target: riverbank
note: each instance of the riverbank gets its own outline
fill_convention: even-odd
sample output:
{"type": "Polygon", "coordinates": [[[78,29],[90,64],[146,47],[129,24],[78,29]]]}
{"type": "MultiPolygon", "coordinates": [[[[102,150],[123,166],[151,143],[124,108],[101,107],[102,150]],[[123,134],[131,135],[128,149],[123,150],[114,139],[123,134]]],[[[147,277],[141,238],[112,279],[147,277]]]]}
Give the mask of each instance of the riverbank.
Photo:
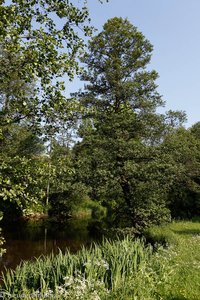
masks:
{"type": "Polygon", "coordinates": [[[73,300],[77,299],[90,300],[127,300],[131,299],[136,300],[162,300],[199,300],[200,290],[200,222],[177,222],[165,226],[152,228],[146,232],[147,239],[155,242],[153,247],[140,239],[135,239],[128,237],[122,240],[109,241],[105,241],[100,245],[95,245],[89,249],[83,249],[75,255],[70,253],[62,254],[61,252],[56,256],[50,256],[38,259],[35,263],[27,262],[21,266],[17,267],[16,272],[8,272],[4,278],[4,285],[1,292],[3,299],[14,299],[22,296],[26,299],[68,299],[73,300]]]}
{"type": "Polygon", "coordinates": [[[160,299],[173,300],[200,300],[200,222],[176,222],[166,226],[154,228],[151,229],[150,232],[151,237],[155,240],[164,242],[165,241],[168,246],[168,251],[172,250],[172,255],[169,261],[169,265],[171,265],[172,269],[172,273],[170,277],[169,285],[166,291],[166,294],[160,299]]]}
{"type": "Polygon", "coordinates": [[[2,227],[2,234],[5,240],[3,247],[6,251],[1,258],[0,263],[0,275],[2,270],[5,274],[5,267],[8,269],[15,269],[22,259],[24,261],[33,260],[42,255],[49,255],[52,253],[57,254],[60,248],[64,252],[67,247],[71,253],[75,253],[82,248],[82,246],[88,247],[96,240],[95,237],[90,234],[87,228],[88,226],[88,219],[73,219],[67,220],[65,224],[56,222],[52,220],[39,218],[41,219],[35,220],[36,219],[23,220],[13,223],[5,224],[2,227]]]}

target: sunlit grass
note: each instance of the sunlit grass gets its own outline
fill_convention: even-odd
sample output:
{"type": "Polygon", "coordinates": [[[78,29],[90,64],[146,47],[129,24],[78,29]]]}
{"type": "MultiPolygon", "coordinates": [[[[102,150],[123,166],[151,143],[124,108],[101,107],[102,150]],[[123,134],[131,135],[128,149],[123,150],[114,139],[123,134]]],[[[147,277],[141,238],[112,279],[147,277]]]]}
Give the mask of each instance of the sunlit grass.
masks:
{"type": "Polygon", "coordinates": [[[148,235],[158,241],[164,239],[168,243],[169,247],[173,248],[175,256],[168,262],[174,269],[173,275],[171,279],[170,287],[167,292],[163,297],[163,299],[170,300],[200,300],[200,222],[189,222],[175,222],[163,227],[157,227],[151,228],[148,235]]]}

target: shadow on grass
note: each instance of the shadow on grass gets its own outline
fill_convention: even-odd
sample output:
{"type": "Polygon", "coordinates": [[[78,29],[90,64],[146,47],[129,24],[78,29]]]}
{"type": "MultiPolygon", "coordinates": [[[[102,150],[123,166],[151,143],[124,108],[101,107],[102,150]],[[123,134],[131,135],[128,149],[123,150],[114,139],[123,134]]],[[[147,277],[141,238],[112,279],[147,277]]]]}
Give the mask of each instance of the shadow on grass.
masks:
{"type": "Polygon", "coordinates": [[[200,235],[200,230],[198,229],[189,229],[179,230],[175,230],[173,229],[172,231],[177,234],[184,235],[192,235],[190,236],[196,235],[200,235]]]}
{"type": "Polygon", "coordinates": [[[179,295],[175,295],[177,296],[169,296],[166,298],[164,299],[169,300],[191,300],[188,298],[184,298],[186,297],[179,295]]]}

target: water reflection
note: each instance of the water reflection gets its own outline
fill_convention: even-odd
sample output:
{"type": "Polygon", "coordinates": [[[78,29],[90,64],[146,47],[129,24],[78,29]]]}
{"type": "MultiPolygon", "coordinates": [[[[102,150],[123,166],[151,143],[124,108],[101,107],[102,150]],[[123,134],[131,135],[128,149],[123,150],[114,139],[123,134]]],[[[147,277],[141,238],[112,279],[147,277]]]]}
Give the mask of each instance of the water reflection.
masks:
{"type": "Polygon", "coordinates": [[[53,252],[57,254],[60,248],[63,252],[67,248],[73,253],[79,250],[83,245],[87,247],[95,240],[91,237],[87,229],[88,221],[86,220],[74,220],[70,221],[64,225],[45,221],[34,221],[24,222],[16,224],[8,225],[2,228],[2,233],[6,241],[4,245],[6,249],[6,253],[2,257],[0,263],[0,271],[4,271],[6,266],[6,268],[14,268],[23,260],[28,260],[33,259],[40,256],[49,254],[53,252]]]}

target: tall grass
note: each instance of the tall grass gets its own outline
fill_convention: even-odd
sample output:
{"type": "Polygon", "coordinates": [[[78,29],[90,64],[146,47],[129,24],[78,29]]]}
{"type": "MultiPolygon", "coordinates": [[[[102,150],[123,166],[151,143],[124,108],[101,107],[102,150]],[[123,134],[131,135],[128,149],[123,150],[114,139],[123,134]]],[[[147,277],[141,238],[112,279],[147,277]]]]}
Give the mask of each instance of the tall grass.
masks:
{"type": "Polygon", "coordinates": [[[146,234],[148,240],[154,241],[158,245],[153,247],[142,240],[127,237],[122,240],[118,240],[114,241],[104,240],[100,246],[95,244],[89,249],[84,248],[75,255],[68,253],[67,251],[64,255],[61,251],[57,256],[40,257],[33,262],[24,262],[14,271],[7,271],[3,277],[3,284],[0,293],[2,299],[42,299],[97,300],[199,300],[200,290],[200,223],[184,222],[179,222],[164,226],[151,228],[146,234]],[[165,246],[159,246],[161,242],[165,246]]]}
{"type": "Polygon", "coordinates": [[[165,226],[155,227],[151,228],[148,232],[148,238],[158,242],[162,241],[168,246],[166,250],[169,253],[172,249],[173,253],[168,262],[172,267],[173,272],[170,277],[169,285],[164,294],[163,295],[163,299],[170,300],[200,300],[200,220],[196,220],[195,222],[189,221],[184,221],[174,222],[165,226]]]}
{"type": "MultiPolygon", "coordinates": [[[[146,246],[143,240],[127,238],[121,240],[113,241],[105,240],[100,247],[96,243],[89,249],[84,248],[75,255],[66,252],[64,255],[61,251],[57,256],[42,257],[33,262],[24,262],[13,271],[9,270],[3,277],[3,285],[1,291],[2,299],[16,299],[20,297],[27,299],[89,299],[93,300],[102,299],[117,299],[123,295],[123,297],[118,299],[125,299],[129,291],[135,298],[130,299],[140,299],[137,295],[141,294],[141,286],[146,280],[146,284],[153,280],[153,276],[158,273],[159,266],[157,262],[152,260],[152,246],[146,246]],[[154,265],[154,272],[150,265],[150,260],[154,265]]],[[[150,283],[154,285],[155,281],[150,283]]]]}

